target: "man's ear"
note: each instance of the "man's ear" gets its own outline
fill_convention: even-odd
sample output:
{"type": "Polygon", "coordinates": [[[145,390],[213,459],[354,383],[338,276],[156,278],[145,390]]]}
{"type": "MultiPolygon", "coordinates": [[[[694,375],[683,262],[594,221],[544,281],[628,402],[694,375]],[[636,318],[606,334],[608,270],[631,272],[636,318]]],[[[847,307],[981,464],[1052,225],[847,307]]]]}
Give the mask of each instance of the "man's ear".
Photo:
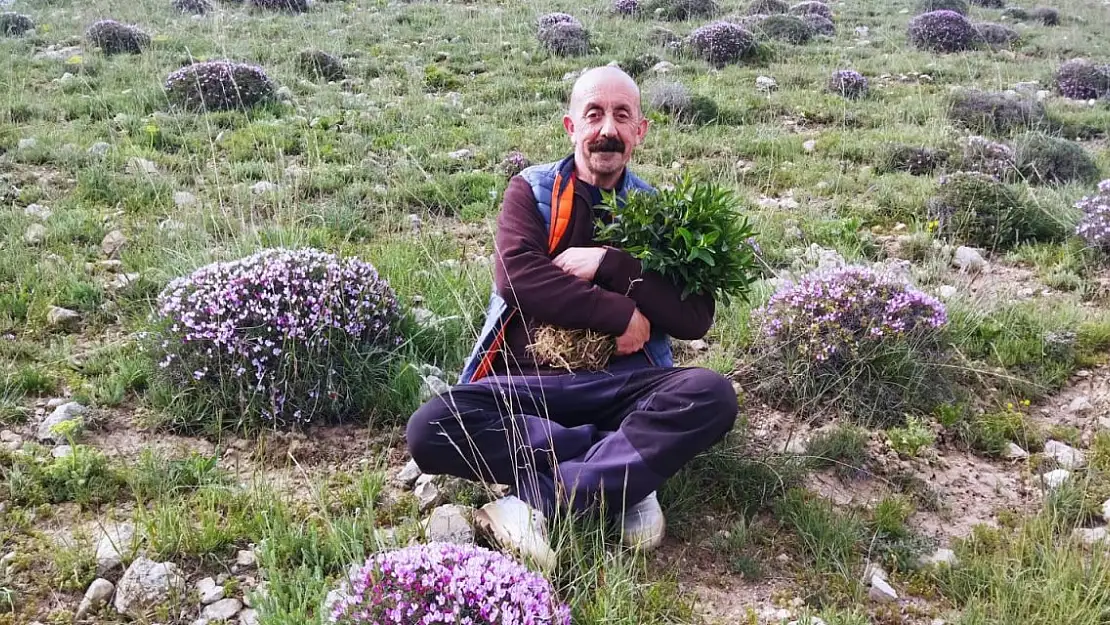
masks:
{"type": "Polygon", "coordinates": [[[574,129],[574,123],[572,118],[568,115],[564,115],[563,122],[564,128],[569,136],[573,137],[574,129]]]}
{"type": "Polygon", "coordinates": [[[646,116],[642,116],[640,121],[638,125],[637,132],[638,143],[642,143],[648,132],[650,125],[650,120],[646,116]]]}

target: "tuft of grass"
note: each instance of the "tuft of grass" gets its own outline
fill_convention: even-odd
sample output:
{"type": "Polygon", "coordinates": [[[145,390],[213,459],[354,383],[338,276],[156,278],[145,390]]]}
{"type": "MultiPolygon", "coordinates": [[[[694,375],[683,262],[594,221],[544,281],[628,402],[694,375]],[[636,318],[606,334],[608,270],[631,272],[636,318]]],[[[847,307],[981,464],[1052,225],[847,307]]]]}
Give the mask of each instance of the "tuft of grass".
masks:
{"type": "Polygon", "coordinates": [[[900,454],[910,457],[917,457],[922,450],[932,445],[935,440],[935,435],[925,422],[916,417],[911,416],[906,419],[905,424],[900,427],[888,429],[886,434],[894,450],[900,454]]]}
{"type": "Polygon", "coordinates": [[[868,434],[865,429],[849,424],[842,424],[832,428],[817,432],[809,440],[806,446],[806,454],[812,466],[819,468],[831,466],[840,477],[855,477],[861,475],[868,458],[867,446],[868,434]]]}

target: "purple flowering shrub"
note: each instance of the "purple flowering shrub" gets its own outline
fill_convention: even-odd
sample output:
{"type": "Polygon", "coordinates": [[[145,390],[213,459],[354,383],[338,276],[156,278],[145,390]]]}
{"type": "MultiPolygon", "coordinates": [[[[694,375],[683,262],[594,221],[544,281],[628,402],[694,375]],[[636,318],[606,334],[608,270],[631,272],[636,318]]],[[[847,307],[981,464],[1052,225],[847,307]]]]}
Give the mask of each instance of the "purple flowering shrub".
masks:
{"type": "Polygon", "coordinates": [[[634,15],[638,13],[640,9],[640,0],[614,0],[613,5],[613,11],[618,14],[623,15],[634,15]]]}
{"type": "Polygon", "coordinates": [[[831,269],[819,269],[794,282],[783,282],[765,306],[752,313],[757,331],[756,344],[763,388],[768,397],[777,397],[795,405],[830,401],[851,416],[868,420],[898,420],[906,411],[927,411],[952,391],[943,367],[935,366],[947,356],[944,332],[948,318],[944,304],[891,273],[881,273],[867,267],[850,265],[831,269]]]}
{"type": "Polygon", "coordinates": [[[188,425],[204,425],[223,414],[235,416],[240,425],[264,422],[281,425],[319,420],[338,420],[353,414],[366,414],[382,402],[391,353],[401,341],[398,332],[401,313],[394,292],[372,265],[357,258],[342,258],[315,249],[278,249],[268,249],[238,260],[207,265],[171,282],[158,297],[156,317],[160,328],[156,350],[159,376],[191,404],[207,406],[207,410],[193,410],[188,425]]]}
{"type": "Polygon", "coordinates": [[[697,18],[707,18],[715,15],[721,10],[716,0],[649,0],[642,6],[642,11],[646,15],[672,21],[682,21],[697,18]]]}
{"type": "Polygon", "coordinates": [[[501,173],[510,178],[518,174],[532,164],[526,155],[522,151],[515,150],[508,153],[500,163],[498,168],[501,173]]]}
{"type": "Polygon", "coordinates": [[[223,60],[192,63],[175,71],[168,76],[164,86],[168,99],[173,105],[194,111],[215,110],[246,109],[272,99],[275,93],[275,85],[260,67],[223,60]]]}
{"type": "Polygon", "coordinates": [[[171,4],[173,9],[184,14],[199,15],[204,15],[212,10],[212,6],[209,0],[173,0],[171,4]]]}
{"type": "Polygon", "coordinates": [[[151,43],[151,37],[135,26],[124,24],[114,20],[106,19],[94,23],[86,31],[86,38],[94,45],[98,47],[107,55],[120,54],[138,54],[151,43]]]}
{"type": "Polygon", "coordinates": [[[1010,46],[1020,39],[1020,34],[1015,30],[1004,25],[995,23],[975,23],[974,28],[979,39],[981,41],[994,49],[1005,48],[1010,46]]]}
{"type": "Polygon", "coordinates": [[[926,147],[901,144],[894,144],[887,147],[882,156],[880,167],[883,172],[901,171],[916,176],[928,175],[947,162],[950,156],[946,150],[934,149],[926,147]]]}
{"type": "Polygon", "coordinates": [[[996,142],[978,135],[968,137],[962,141],[962,154],[960,166],[964,171],[980,172],[1002,180],[1013,179],[1017,173],[1014,150],[1004,143],[996,142]]]}
{"type": "Polygon", "coordinates": [[[908,31],[910,42],[919,49],[943,53],[956,52],[971,49],[976,42],[976,34],[970,21],[963,14],[950,10],[940,10],[921,14],[915,17],[909,22],[908,31]]]}
{"type": "Polygon", "coordinates": [[[784,0],[753,0],[746,8],[747,15],[760,15],[783,14],[788,13],[790,9],[790,5],[784,0]]]}
{"type": "Polygon", "coordinates": [[[1074,205],[1082,211],[1082,217],[1075,233],[1081,237],[1092,247],[1110,252],[1110,179],[1100,181],[1098,188],[1098,194],[1085,197],[1074,205]]]}
{"type": "Polygon", "coordinates": [[[857,99],[867,95],[869,88],[868,79],[858,72],[851,70],[839,70],[834,72],[829,81],[827,87],[828,91],[838,94],[849,99],[857,99]]]}
{"type": "Polygon", "coordinates": [[[943,10],[953,11],[967,16],[969,8],[968,0],[920,0],[917,6],[917,10],[918,14],[943,10]]]}
{"type": "Polygon", "coordinates": [[[340,625],[570,625],[570,609],[558,600],[549,582],[507,556],[481,547],[441,543],[430,543],[374,554],[352,580],[346,596],[332,608],[329,623],[340,625]]]}
{"type": "Polygon", "coordinates": [[[835,36],[836,32],[835,24],[829,18],[813,13],[808,13],[800,16],[804,23],[805,22],[816,35],[829,36],[835,36]]]}
{"type": "Polygon", "coordinates": [[[1096,99],[1110,94],[1110,65],[1098,65],[1087,59],[1077,58],[1064,62],[1057,70],[1054,81],[1056,87],[1060,94],[1067,98],[1085,100],[1096,99]]]}
{"type": "Polygon", "coordinates": [[[831,20],[832,16],[832,9],[826,4],[818,0],[805,0],[789,7],[789,12],[793,14],[801,16],[808,15],[818,15],[831,20]]]}
{"type": "Polygon", "coordinates": [[[588,32],[581,23],[576,21],[561,21],[540,28],[537,35],[538,39],[542,46],[555,55],[566,56],[584,55],[589,52],[590,41],[588,32]]]}
{"type": "Polygon", "coordinates": [[[537,25],[539,29],[547,28],[560,23],[570,23],[582,26],[581,22],[574,16],[563,12],[554,12],[542,15],[537,20],[537,25]]]}
{"type": "Polygon", "coordinates": [[[721,66],[738,62],[755,52],[757,46],[753,35],[742,27],[734,23],[723,21],[718,21],[695,29],[689,36],[688,45],[694,54],[714,65],[721,66]]]}

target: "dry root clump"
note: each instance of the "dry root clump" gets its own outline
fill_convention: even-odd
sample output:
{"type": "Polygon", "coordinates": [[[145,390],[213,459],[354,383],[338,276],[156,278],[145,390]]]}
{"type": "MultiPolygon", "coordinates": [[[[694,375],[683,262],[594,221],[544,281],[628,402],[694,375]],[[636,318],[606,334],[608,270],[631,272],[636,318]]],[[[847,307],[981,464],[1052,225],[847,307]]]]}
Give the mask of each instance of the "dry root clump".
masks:
{"type": "Polygon", "coordinates": [[[568,329],[545,325],[537,328],[533,342],[527,348],[539,364],[559,368],[564,368],[571,372],[580,371],[599,371],[604,370],[615,351],[616,343],[615,338],[610,335],[587,329],[568,329]]]}

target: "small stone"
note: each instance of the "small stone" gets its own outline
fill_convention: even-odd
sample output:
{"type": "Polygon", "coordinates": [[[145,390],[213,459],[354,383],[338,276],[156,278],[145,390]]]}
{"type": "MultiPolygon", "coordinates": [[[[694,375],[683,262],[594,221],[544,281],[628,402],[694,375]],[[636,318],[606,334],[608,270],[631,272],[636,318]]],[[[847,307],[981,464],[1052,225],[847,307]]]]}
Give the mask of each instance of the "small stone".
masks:
{"type": "Polygon", "coordinates": [[[898,593],[883,579],[877,575],[871,578],[871,586],[868,594],[869,598],[878,603],[890,603],[898,600],[898,593]]]}
{"type": "Polygon", "coordinates": [[[424,511],[439,503],[440,499],[442,495],[439,487],[436,482],[436,475],[423,474],[417,479],[415,484],[414,493],[417,498],[420,505],[420,510],[424,511]]]}
{"type": "Polygon", "coordinates": [[[473,510],[465,506],[450,504],[435,508],[426,523],[425,530],[428,540],[435,542],[447,542],[465,545],[474,544],[474,531],[470,521],[473,510]]]}
{"type": "Polygon", "coordinates": [[[1003,457],[1007,459],[1024,459],[1029,458],[1029,453],[1019,446],[1012,442],[1008,442],[1007,448],[1003,453],[1003,457]]]}
{"type": "Polygon", "coordinates": [[[195,205],[197,203],[197,199],[193,194],[186,191],[179,191],[174,193],[173,200],[176,207],[186,207],[195,205]]]}
{"type": "Polygon", "coordinates": [[[1102,513],[1104,521],[1110,524],[1110,498],[1102,504],[1102,513]]]}
{"type": "Polygon", "coordinates": [[[7,577],[10,577],[15,571],[16,566],[15,566],[14,562],[18,556],[17,552],[12,551],[5,554],[4,556],[0,557],[0,575],[7,577]]]}
{"type": "Polygon", "coordinates": [[[68,445],[59,445],[51,449],[51,454],[54,459],[67,457],[73,453],[72,446],[68,445]]]}
{"type": "Polygon", "coordinates": [[[18,145],[18,150],[26,150],[34,148],[37,144],[37,140],[34,138],[25,138],[19,140],[18,145]]]}
{"type": "Polygon", "coordinates": [[[1045,486],[1049,490],[1055,490],[1064,484],[1070,478],[1070,472],[1062,469],[1055,469],[1057,470],[1050,471],[1042,475],[1042,480],[1045,486]]]}
{"type": "Polygon", "coordinates": [[[35,223],[28,226],[23,238],[28,245],[36,245],[41,242],[45,237],[47,232],[45,227],[41,224],[35,223]]]}
{"type": "Polygon", "coordinates": [[[242,604],[238,599],[232,598],[226,598],[207,606],[202,613],[203,617],[212,621],[226,621],[231,619],[242,610],[242,604]]]}
{"type": "Polygon", "coordinates": [[[1085,455],[1079,450],[1059,441],[1049,440],[1044,444],[1044,455],[1054,459],[1063,469],[1074,469],[1082,466],[1085,462],[1085,455]]]}
{"type": "Polygon", "coordinates": [[[873,562],[870,562],[866,564],[862,578],[865,583],[869,583],[874,578],[879,578],[883,580],[888,580],[889,577],[886,571],[880,565],[873,562]]]}
{"type": "Polygon", "coordinates": [[[768,93],[774,91],[778,88],[777,82],[773,77],[763,76],[756,77],[756,87],[758,91],[764,92],[768,93]]]}
{"type": "Polygon", "coordinates": [[[140,174],[153,175],[158,173],[157,165],[153,162],[149,160],[137,157],[132,157],[128,159],[126,168],[128,173],[135,175],[140,174]]]}
{"type": "Polygon", "coordinates": [[[122,523],[114,527],[105,529],[98,542],[96,548],[97,574],[103,576],[120,566],[124,555],[132,553],[135,539],[135,527],[129,523],[122,523]]]}
{"type": "Polygon", "coordinates": [[[255,567],[257,563],[257,558],[254,552],[250,550],[241,550],[237,552],[236,564],[242,567],[255,567]]]}
{"type": "Polygon", "coordinates": [[[196,583],[196,589],[200,597],[201,605],[209,605],[224,598],[226,592],[224,587],[220,585],[211,577],[207,577],[196,583]]]}
{"type": "Polygon", "coordinates": [[[954,263],[962,272],[975,274],[983,271],[986,267],[986,262],[978,250],[965,246],[961,246],[956,249],[954,259],[954,263]]]}
{"type": "Polygon", "coordinates": [[[789,625],[828,625],[820,617],[814,616],[810,616],[799,620],[790,621],[789,625]]]}
{"type": "Polygon", "coordinates": [[[246,609],[239,613],[239,625],[259,625],[259,618],[255,609],[246,609]]]}
{"type": "Polygon", "coordinates": [[[275,93],[276,97],[281,100],[292,100],[293,96],[292,90],[287,86],[281,86],[275,93]]]}
{"type": "Polygon", "coordinates": [[[48,416],[43,421],[39,426],[37,436],[39,441],[49,441],[59,444],[66,442],[66,437],[55,433],[54,428],[59,424],[70,421],[80,420],[87,411],[86,407],[76,402],[69,402],[58,407],[48,416]]]}
{"type": "Polygon", "coordinates": [[[433,398],[451,391],[450,385],[438,377],[434,376],[423,376],[423,380],[420,393],[421,402],[425,402],[433,398]]]}
{"type": "Polygon", "coordinates": [[[104,256],[111,258],[116,257],[121,249],[127,242],[125,235],[120,230],[112,230],[102,239],[101,246],[101,251],[104,256]]]}
{"type": "Polygon", "coordinates": [[[419,477],[421,476],[422,472],[415,460],[410,459],[402,469],[398,473],[395,478],[396,483],[402,487],[408,489],[413,487],[419,477]]]}
{"type": "Polygon", "coordinates": [[[957,294],[957,290],[954,286],[950,285],[941,285],[937,290],[937,294],[939,298],[944,299],[950,299],[957,294]]]}
{"type": "Polygon", "coordinates": [[[52,210],[45,206],[36,203],[32,203],[24,208],[24,215],[45,221],[52,215],[52,210]]]}
{"type": "Polygon", "coordinates": [[[1088,396],[1082,395],[1074,398],[1069,404],[1066,409],[1067,412],[1074,414],[1083,414],[1092,410],[1093,406],[1088,396]]]}
{"type": "Polygon", "coordinates": [[[47,400],[46,404],[46,408],[52,410],[56,408],[69,402],[67,398],[58,397],[47,400]]]}
{"type": "Polygon", "coordinates": [[[128,568],[119,582],[114,602],[116,611],[137,620],[145,618],[148,611],[166,603],[173,598],[183,598],[186,581],[179,571],[177,566],[172,563],[158,563],[144,557],[138,557],[128,568]]]}
{"type": "Polygon", "coordinates": [[[104,287],[110,291],[119,291],[127,288],[137,283],[142,275],[138,273],[121,273],[116,275],[110,280],[104,283],[104,287]]]}
{"type": "Polygon", "coordinates": [[[110,149],[111,145],[105,142],[97,142],[89,146],[88,153],[97,156],[102,156],[106,154],[110,149]]]}
{"type": "Polygon", "coordinates": [[[696,352],[704,352],[709,349],[709,345],[705,340],[701,339],[695,339],[688,343],[690,349],[696,352]]]}
{"type": "Polygon", "coordinates": [[[923,566],[946,566],[953,567],[958,564],[958,559],[954,552],[950,549],[944,548],[940,548],[931,555],[923,557],[921,562],[923,566]]]}
{"type": "Polygon", "coordinates": [[[414,213],[408,215],[410,227],[414,233],[419,233],[423,222],[420,216],[414,213]]]}
{"type": "Polygon", "coordinates": [[[816,149],[817,141],[812,139],[804,142],[803,144],[803,148],[805,152],[810,153],[814,152],[816,149]]]}
{"type": "Polygon", "coordinates": [[[76,613],[76,620],[82,620],[87,614],[96,610],[110,598],[115,589],[114,584],[110,581],[102,578],[98,578],[93,581],[86,591],[76,613]]]}
{"type": "Polygon", "coordinates": [[[666,61],[660,61],[653,66],[649,71],[655,74],[665,74],[669,72],[673,71],[677,68],[673,63],[666,61]]]}
{"type": "Polygon", "coordinates": [[[454,160],[462,160],[471,158],[473,155],[472,151],[466,148],[458,150],[448,153],[448,157],[454,160]]]}
{"type": "Polygon", "coordinates": [[[80,318],[80,314],[70,309],[54,306],[49,306],[47,313],[47,322],[50,327],[57,328],[68,326],[77,322],[80,318]]]}
{"type": "Polygon", "coordinates": [[[260,195],[276,191],[278,187],[276,184],[268,181],[260,181],[251,186],[251,191],[256,195],[260,195]]]}
{"type": "Polygon", "coordinates": [[[1108,542],[1108,529],[1105,527],[1098,527],[1096,528],[1076,528],[1073,532],[1073,537],[1084,545],[1090,546],[1099,543],[1104,543],[1108,542]]]}
{"type": "Polygon", "coordinates": [[[93,265],[93,269],[109,272],[117,272],[122,268],[123,264],[121,260],[98,260],[93,265]]]}

